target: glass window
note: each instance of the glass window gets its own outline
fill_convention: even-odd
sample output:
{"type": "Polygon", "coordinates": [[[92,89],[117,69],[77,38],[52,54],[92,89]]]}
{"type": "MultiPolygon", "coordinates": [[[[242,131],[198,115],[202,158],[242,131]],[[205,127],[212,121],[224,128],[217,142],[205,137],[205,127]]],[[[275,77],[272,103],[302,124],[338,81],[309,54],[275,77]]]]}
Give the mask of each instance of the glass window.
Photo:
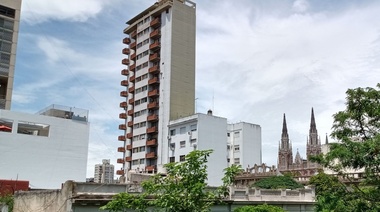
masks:
{"type": "Polygon", "coordinates": [[[170,157],[169,160],[170,164],[171,163],[175,162],[175,157],[170,157]]]}
{"type": "Polygon", "coordinates": [[[191,125],[190,128],[191,131],[196,131],[197,129],[197,125],[195,124],[193,125],[191,125]]]}
{"type": "Polygon", "coordinates": [[[180,134],[185,134],[186,132],[186,127],[181,127],[180,130],[180,134]]]}
{"type": "Polygon", "coordinates": [[[185,160],[185,155],[181,155],[180,158],[180,162],[186,161],[185,160]]]}
{"type": "Polygon", "coordinates": [[[236,152],[240,151],[240,146],[239,145],[235,145],[234,148],[235,153],[236,152]]]}
{"type": "Polygon", "coordinates": [[[176,135],[176,130],[174,129],[173,128],[170,132],[171,137],[172,136],[176,135]]]}
{"type": "Polygon", "coordinates": [[[180,148],[185,148],[186,146],[186,142],[184,141],[180,141],[180,148]]]}

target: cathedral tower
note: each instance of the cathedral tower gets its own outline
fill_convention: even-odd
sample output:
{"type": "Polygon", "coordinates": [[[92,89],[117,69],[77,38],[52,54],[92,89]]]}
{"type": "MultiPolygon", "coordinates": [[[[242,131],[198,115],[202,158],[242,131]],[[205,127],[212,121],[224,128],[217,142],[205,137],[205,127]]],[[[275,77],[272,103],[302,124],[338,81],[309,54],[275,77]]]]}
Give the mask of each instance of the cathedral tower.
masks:
{"type": "Polygon", "coordinates": [[[286,118],[284,113],[283,119],[283,123],[281,139],[279,146],[278,157],[278,168],[280,171],[289,169],[289,165],[290,167],[293,163],[293,159],[291,142],[290,142],[288,133],[287,129],[286,118]]]}
{"type": "Polygon", "coordinates": [[[309,162],[309,165],[313,166],[315,164],[309,161],[309,157],[312,156],[316,155],[321,154],[321,144],[316,127],[315,119],[314,114],[313,108],[312,107],[311,116],[311,121],[310,125],[309,134],[307,142],[307,148],[306,150],[307,154],[307,158],[309,162]]]}

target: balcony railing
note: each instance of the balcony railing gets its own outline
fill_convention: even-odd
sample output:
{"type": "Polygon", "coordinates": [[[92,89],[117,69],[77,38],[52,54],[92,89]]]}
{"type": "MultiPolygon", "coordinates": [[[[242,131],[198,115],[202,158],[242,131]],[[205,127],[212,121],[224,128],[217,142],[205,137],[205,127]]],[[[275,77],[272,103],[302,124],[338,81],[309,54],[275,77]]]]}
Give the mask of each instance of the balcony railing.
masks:
{"type": "Polygon", "coordinates": [[[131,38],[135,39],[137,35],[137,31],[136,30],[131,33],[131,38]]]}
{"type": "Polygon", "coordinates": [[[130,71],[135,71],[135,69],[136,65],[134,64],[132,65],[130,65],[129,68],[130,71]]]}
{"type": "Polygon", "coordinates": [[[124,175],[124,170],[117,170],[116,173],[118,175],[124,175]]]}
{"type": "Polygon", "coordinates": [[[130,53],[130,49],[129,48],[125,48],[122,50],[122,54],[128,55],[130,53]]]}
{"type": "Polygon", "coordinates": [[[147,121],[158,121],[158,115],[154,114],[153,115],[149,115],[147,118],[147,121]]]}
{"type": "Polygon", "coordinates": [[[125,124],[120,124],[119,126],[119,130],[126,130],[126,128],[127,128],[125,124]]]}
{"type": "Polygon", "coordinates": [[[136,57],[136,53],[135,53],[131,55],[130,58],[132,60],[134,60],[136,57]]]}
{"type": "Polygon", "coordinates": [[[126,157],[125,160],[126,161],[128,162],[132,161],[132,157],[126,157]]]}
{"type": "Polygon", "coordinates": [[[155,171],[156,170],[156,166],[154,165],[150,165],[152,166],[147,166],[146,165],[145,170],[149,172],[151,171],[155,171]]]}
{"type": "Polygon", "coordinates": [[[128,115],[131,116],[134,114],[134,110],[132,109],[128,111],[128,115]]]}
{"type": "Polygon", "coordinates": [[[150,103],[149,103],[147,107],[149,108],[147,109],[153,109],[158,107],[159,106],[158,102],[152,102],[150,103]]]}
{"type": "Polygon", "coordinates": [[[119,163],[123,164],[124,163],[124,159],[120,158],[118,158],[117,161],[117,163],[119,163]]]}
{"type": "Polygon", "coordinates": [[[126,137],[124,136],[118,136],[118,140],[121,141],[126,141],[126,137]]]}
{"type": "Polygon", "coordinates": [[[148,82],[149,86],[151,84],[159,83],[158,77],[153,77],[155,78],[150,79],[148,82]]]}
{"type": "Polygon", "coordinates": [[[121,86],[128,86],[128,80],[122,80],[121,82],[121,86]]]}
{"type": "Polygon", "coordinates": [[[153,19],[150,24],[151,27],[156,27],[160,25],[160,18],[156,17],[158,18],[153,19]]]}
{"type": "Polygon", "coordinates": [[[128,133],[127,135],[127,139],[131,139],[133,137],[133,133],[128,133]]]}
{"type": "Polygon", "coordinates": [[[160,66],[156,65],[149,68],[149,73],[150,73],[154,74],[159,72],[159,67],[160,66]]]}
{"type": "Polygon", "coordinates": [[[124,44],[130,44],[131,40],[130,38],[124,38],[123,41],[124,44]]]}
{"type": "Polygon", "coordinates": [[[160,58],[158,54],[159,53],[153,53],[155,54],[151,54],[149,57],[149,61],[153,61],[152,62],[159,60],[160,58]]]}
{"type": "Polygon", "coordinates": [[[124,69],[121,71],[121,75],[128,76],[129,74],[128,69],[124,69]]]}
{"type": "Polygon", "coordinates": [[[148,140],[146,143],[146,146],[157,146],[157,140],[155,139],[150,139],[152,140],[148,140]]]}
{"type": "Polygon", "coordinates": [[[151,97],[159,95],[158,90],[159,89],[156,89],[152,90],[148,92],[148,96],[151,97]]]}
{"type": "Polygon", "coordinates": [[[157,37],[161,35],[159,34],[161,34],[159,29],[158,29],[154,30],[154,31],[150,33],[150,37],[152,38],[156,38],[157,37]]]}
{"type": "Polygon", "coordinates": [[[133,125],[133,121],[129,121],[128,123],[128,127],[132,127],[133,125]]]}
{"type": "Polygon", "coordinates": [[[132,145],[127,145],[127,150],[132,150],[132,145]]]}
{"type": "Polygon", "coordinates": [[[134,42],[129,45],[130,49],[134,49],[136,46],[136,42],[134,42]]]}
{"type": "Polygon", "coordinates": [[[129,93],[133,93],[135,91],[135,87],[133,86],[134,87],[130,87],[128,90],[129,93]]]}
{"type": "Polygon", "coordinates": [[[155,43],[150,44],[149,48],[152,50],[156,49],[156,48],[160,47],[160,43],[157,41],[153,42],[155,43]]]}
{"type": "Polygon", "coordinates": [[[127,102],[123,101],[125,102],[121,102],[120,104],[120,108],[126,108],[128,106],[127,102]]]}
{"type": "Polygon", "coordinates": [[[129,60],[126,58],[122,60],[122,64],[125,65],[129,65],[129,60]]]}
{"type": "Polygon", "coordinates": [[[153,133],[157,132],[157,127],[154,126],[154,127],[147,128],[147,133],[153,133]]]}
{"type": "Polygon", "coordinates": [[[127,118],[127,114],[125,113],[120,113],[119,116],[120,119],[126,119],[127,118]]]}
{"type": "Polygon", "coordinates": [[[125,148],[123,147],[118,147],[117,151],[120,152],[125,152],[125,148]]]}
{"type": "Polygon", "coordinates": [[[135,76],[132,76],[129,78],[130,82],[134,82],[135,80],[135,76]]]}
{"type": "Polygon", "coordinates": [[[156,157],[156,153],[154,152],[150,152],[146,154],[146,158],[150,158],[148,159],[152,158],[155,158],[156,157]]]}
{"type": "Polygon", "coordinates": [[[121,91],[120,94],[121,97],[127,97],[128,96],[128,92],[126,91],[121,91]]]}
{"type": "MultiPolygon", "coordinates": [[[[128,102],[129,104],[133,104],[134,102],[134,98],[132,98],[128,100],[128,102]]],[[[133,92],[133,91],[132,90],[132,92],[133,92]]]]}

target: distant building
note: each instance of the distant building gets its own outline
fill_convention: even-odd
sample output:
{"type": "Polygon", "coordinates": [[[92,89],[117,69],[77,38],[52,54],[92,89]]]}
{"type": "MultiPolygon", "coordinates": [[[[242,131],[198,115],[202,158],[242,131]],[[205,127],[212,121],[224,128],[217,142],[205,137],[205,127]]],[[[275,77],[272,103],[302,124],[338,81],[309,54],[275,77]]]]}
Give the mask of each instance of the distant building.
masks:
{"type": "Polygon", "coordinates": [[[11,106],[11,100],[13,88],[14,74],[16,55],[17,44],[19,28],[20,18],[21,0],[2,0],[0,3],[0,29],[1,33],[0,40],[0,109],[10,110],[11,106]]]}
{"type": "Polygon", "coordinates": [[[118,150],[123,156],[116,161],[122,164],[122,169],[116,171],[123,178],[127,171],[137,166],[137,162],[141,168],[150,172],[157,170],[157,166],[167,163],[168,148],[167,147],[168,125],[170,121],[194,114],[195,106],[195,42],[196,4],[188,0],[160,0],[151,6],[145,9],[127,22],[128,26],[123,32],[128,35],[122,42],[128,46],[121,51],[129,57],[122,60],[122,64],[126,65],[126,69],[122,70],[123,79],[121,83],[123,89],[120,94],[124,99],[119,105],[124,110],[119,116],[124,122],[118,127],[123,133],[118,138],[121,144],[118,150]]]}
{"type": "Polygon", "coordinates": [[[293,160],[293,152],[291,143],[289,137],[287,127],[286,119],[284,113],[283,121],[283,125],[281,137],[281,141],[279,145],[278,156],[278,170],[282,173],[292,173],[293,175],[298,177],[300,181],[306,180],[310,177],[317,173],[317,171],[322,168],[319,164],[310,161],[308,157],[313,156],[320,154],[322,152],[321,147],[321,142],[319,138],[316,126],[314,114],[314,110],[312,108],[311,115],[311,119],[309,133],[306,150],[307,158],[305,159],[302,158],[297,150],[295,158],[293,160]]]}
{"type": "Polygon", "coordinates": [[[0,178],[5,179],[14,179],[29,180],[31,188],[60,188],[62,182],[68,180],[85,181],[86,175],[89,135],[88,111],[82,109],[56,105],[52,105],[39,112],[38,114],[30,114],[5,110],[0,110],[0,126],[4,126],[3,130],[0,129],[0,178]]]}
{"type": "Polygon", "coordinates": [[[102,162],[102,164],[96,164],[95,166],[94,181],[92,182],[99,183],[114,183],[114,165],[110,164],[110,160],[108,159],[103,159],[102,162]]]}
{"type": "Polygon", "coordinates": [[[6,195],[12,195],[17,191],[28,191],[29,189],[29,181],[13,180],[8,180],[0,179],[0,197],[6,195]]]}

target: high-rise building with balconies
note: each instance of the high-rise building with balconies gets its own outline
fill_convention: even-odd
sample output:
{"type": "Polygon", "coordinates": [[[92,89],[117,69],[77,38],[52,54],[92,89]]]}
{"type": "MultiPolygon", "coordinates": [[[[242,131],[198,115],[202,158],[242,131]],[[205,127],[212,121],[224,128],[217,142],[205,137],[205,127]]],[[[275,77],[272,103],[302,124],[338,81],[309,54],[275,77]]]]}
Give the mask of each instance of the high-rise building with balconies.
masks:
{"type": "Polygon", "coordinates": [[[21,0],[2,0],[0,3],[0,109],[10,110],[11,106],[11,101],[13,86],[14,76],[14,72],[16,56],[16,51],[18,35],[19,24],[20,20],[20,16],[21,0]]]}
{"type": "Polygon", "coordinates": [[[125,122],[118,126],[123,133],[118,139],[122,143],[117,150],[124,156],[116,161],[122,164],[122,169],[117,171],[118,175],[124,176],[128,170],[138,170],[148,172],[153,172],[160,169],[161,165],[168,163],[168,127],[169,121],[194,114],[195,108],[195,50],[196,4],[188,0],[160,0],[128,21],[128,25],[124,32],[127,36],[123,39],[123,43],[127,45],[122,51],[127,57],[121,61],[127,67],[120,72],[124,78],[121,83],[124,89],[120,94],[124,99],[119,105],[124,111],[118,116],[125,122]]]}

